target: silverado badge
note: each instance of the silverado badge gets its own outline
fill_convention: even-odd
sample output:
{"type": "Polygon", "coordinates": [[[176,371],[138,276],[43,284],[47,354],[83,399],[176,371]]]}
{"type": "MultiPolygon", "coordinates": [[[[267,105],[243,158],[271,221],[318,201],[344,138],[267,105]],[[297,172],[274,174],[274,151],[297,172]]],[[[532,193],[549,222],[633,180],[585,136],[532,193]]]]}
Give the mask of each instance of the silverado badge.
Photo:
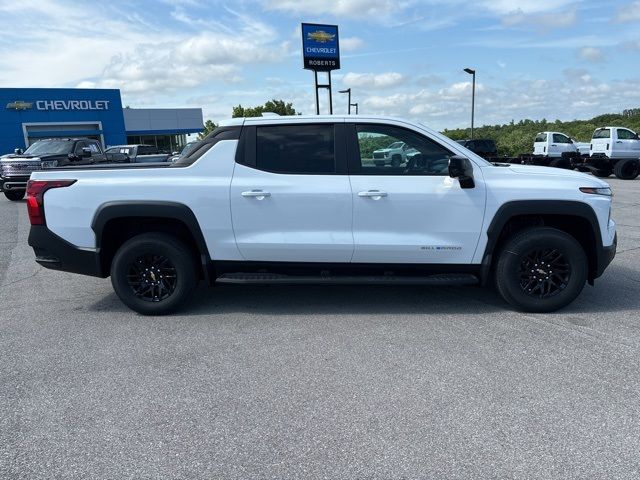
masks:
{"type": "Polygon", "coordinates": [[[16,100],[18,101],[11,102],[6,105],[7,110],[8,109],[23,110],[31,109],[33,105],[34,104],[30,102],[20,101],[16,100]]]}

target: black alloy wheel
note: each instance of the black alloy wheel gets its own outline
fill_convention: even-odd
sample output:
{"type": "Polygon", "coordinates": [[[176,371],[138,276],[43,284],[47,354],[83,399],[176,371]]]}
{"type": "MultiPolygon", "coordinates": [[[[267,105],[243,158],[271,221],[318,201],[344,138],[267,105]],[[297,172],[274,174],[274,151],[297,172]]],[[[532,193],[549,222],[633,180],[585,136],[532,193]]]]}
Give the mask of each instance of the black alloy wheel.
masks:
{"type": "Polygon", "coordinates": [[[541,299],[552,297],[559,294],[568,286],[571,274],[571,266],[564,254],[556,248],[540,248],[531,251],[522,259],[518,273],[521,291],[529,296],[541,299]]]}
{"type": "Polygon", "coordinates": [[[177,270],[168,258],[162,255],[146,254],[137,258],[130,264],[127,276],[128,283],[136,297],[149,302],[159,302],[166,299],[174,293],[177,283],[177,270]]]}

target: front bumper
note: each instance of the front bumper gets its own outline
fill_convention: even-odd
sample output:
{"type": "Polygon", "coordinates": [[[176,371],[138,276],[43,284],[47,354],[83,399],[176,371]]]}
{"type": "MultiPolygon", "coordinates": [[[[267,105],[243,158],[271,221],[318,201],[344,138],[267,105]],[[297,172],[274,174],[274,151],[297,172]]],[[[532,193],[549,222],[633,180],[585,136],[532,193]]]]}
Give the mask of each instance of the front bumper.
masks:
{"type": "Polygon", "coordinates": [[[603,247],[600,252],[598,252],[596,271],[594,277],[597,278],[601,276],[605,270],[615,257],[617,249],[617,233],[615,234],[612,245],[603,247]]]}
{"type": "Polygon", "coordinates": [[[46,225],[32,225],[30,231],[28,239],[28,243],[34,250],[36,257],[36,262],[45,267],[50,269],[63,271],[104,278],[109,275],[103,274],[100,258],[99,251],[79,248],[56,235],[47,228],[46,225]]]}
{"type": "Polygon", "coordinates": [[[31,176],[12,176],[8,177],[0,177],[0,191],[21,190],[26,189],[27,183],[30,177],[31,176]]]}

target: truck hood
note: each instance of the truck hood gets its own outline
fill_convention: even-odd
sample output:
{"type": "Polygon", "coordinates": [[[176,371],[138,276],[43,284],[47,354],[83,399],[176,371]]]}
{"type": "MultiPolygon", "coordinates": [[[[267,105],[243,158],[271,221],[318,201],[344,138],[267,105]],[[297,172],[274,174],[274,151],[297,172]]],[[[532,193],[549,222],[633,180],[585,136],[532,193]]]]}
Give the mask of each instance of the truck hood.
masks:
{"type": "Polygon", "coordinates": [[[373,152],[380,153],[387,153],[392,151],[392,149],[385,148],[383,149],[378,149],[373,152]]]}
{"type": "Polygon", "coordinates": [[[529,165],[521,165],[513,164],[508,168],[512,171],[518,174],[522,174],[536,176],[545,175],[543,176],[569,178],[576,180],[583,180],[586,186],[610,187],[607,183],[591,175],[571,170],[559,168],[529,165]]]}

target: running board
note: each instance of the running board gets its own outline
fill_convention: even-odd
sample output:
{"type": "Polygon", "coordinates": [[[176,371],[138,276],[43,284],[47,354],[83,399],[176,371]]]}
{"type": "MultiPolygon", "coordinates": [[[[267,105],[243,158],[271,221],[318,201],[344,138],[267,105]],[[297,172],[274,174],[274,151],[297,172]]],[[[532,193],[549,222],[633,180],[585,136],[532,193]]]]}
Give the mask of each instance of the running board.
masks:
{"type": "Polygon", "coordinates": [[[216,278],[216,283],[233,284],[272,284],[295,285],[303,284],[324,285],[426,285],[430,286],[451,285],[459,286],[470,285],[477,285],[480,280],[473,274],[443,274],[424,276],[395,276],[391,275],[369,276],[299,276],[263,273],[228,273],[216,278]]]}

